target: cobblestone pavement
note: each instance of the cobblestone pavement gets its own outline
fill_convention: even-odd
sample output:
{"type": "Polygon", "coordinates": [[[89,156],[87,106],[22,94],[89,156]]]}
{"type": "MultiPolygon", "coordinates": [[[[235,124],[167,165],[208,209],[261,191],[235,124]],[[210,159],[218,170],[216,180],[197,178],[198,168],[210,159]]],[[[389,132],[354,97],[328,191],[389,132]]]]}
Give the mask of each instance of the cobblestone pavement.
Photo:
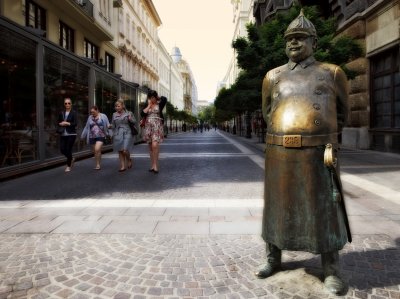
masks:
{"type": "MultiPolygon", "coordinates": [[[[283,251],[284,270],[265,280],[257,279],[253,274],[265,261],[265,245],[260,236],[262,208],[263,168],[263,152],[231,136],[221,133],[210,132],[202,135],[187,134],[172,136],[163,143],[161,150],[161,172],[156,176],[148,171],[148,157],[145,145],[136,147],[133,156],[135,160],[133,169],[122,174],[117,172],[117,157],[113,154],[104,155],[101,173],[93,171],[93,159],[77,161],[72,172],[65,174],[62,167],[54,168],[0,184],[0,298],[68,298],[72,299],[107,298],[255,298],[300,299],[337,298],[324,290],[319,256],[301,252],[283,251]]],[[[349,288],[344,298],[378,299],[385,298],[400,299],[400,205],[399,156],[347,151],[342,164],[346,201],[354,241],[340,252],[341,270],[349,288]]]]}
{"type": "MultiPolygon", "coordinates": [[[[0,298],[135,298],[334,298],[323,289],[319,257],[308,253],[294,252],[283,252],[284,271],[264,280],[257,279],[253,273],[265,259],[264,243],[259,237],[250,235],[220,236],[118,234],[76,235],[61,234],[57,235],[41,234],[1,234],[0,239],[0,298]]],[[[347,245],[341,253],[341,265],[344,278],[349,284],[349,289],[345,298],[400,298],[400,251],[389,237],[380,235],[356,235],[352,244],[347,245]]]]}

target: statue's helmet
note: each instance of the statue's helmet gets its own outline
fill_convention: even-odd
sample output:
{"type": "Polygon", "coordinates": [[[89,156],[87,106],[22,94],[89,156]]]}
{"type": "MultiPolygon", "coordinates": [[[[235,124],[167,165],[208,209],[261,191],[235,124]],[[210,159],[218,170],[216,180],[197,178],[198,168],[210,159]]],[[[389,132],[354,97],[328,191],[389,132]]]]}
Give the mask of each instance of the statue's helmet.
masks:
{"type": "Polygon", "coordinates": [[[301,9],[299,16],[290,23],[286,30],[284,34],[285,39],[295,34],[301,34],[303,35],[317,37],[316,30],[312,22],[304,16],[303,9],[301,9]]]}

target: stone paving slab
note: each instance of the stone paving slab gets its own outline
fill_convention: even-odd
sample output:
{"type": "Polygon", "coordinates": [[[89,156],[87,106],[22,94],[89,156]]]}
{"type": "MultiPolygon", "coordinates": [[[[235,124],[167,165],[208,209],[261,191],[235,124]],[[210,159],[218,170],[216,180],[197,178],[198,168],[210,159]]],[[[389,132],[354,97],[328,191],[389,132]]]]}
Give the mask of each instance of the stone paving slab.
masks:
{"type": "Polygon", "coordinates": [[[261,226],[259,221],[240,221],[236,222],[211,222],[210,225],[210,234],[226,234],[228,235],[233,234],[237,234],[241,235],[245,234],[256,235],[261,235],[261,226]]]}
{"type": "Polygon", "coordinates": [[[143,233],[149,234],[153,233],[158,222],[156,221],[152,221],[138,222],[122,220],[113,220],[108,226],[104,228],[103,233],[115,233],[119,234],[134,233],[143,233]]]}
{"type": "MultiPolygon", "coordinates": [[[[265,245],[259,236],[249,235],[154,235],[132,234],[0,234],[0,298],[86,298],[90,299],[121,298],[274,298],[291,298],[295,299],[310,298],[338,298],[324,291],[319,256],[303,252],[283,252],[283,271],[265,280],[257,279],[253,273],[265,260],[265,245]]],[[[385,235],[355,235],[353,243],[347,245],[341,252],[341,269],[344,279],[350,285],[344,299],[357,298],[377,299],[386,298],[400,298],[400,245],[385,235]]]]}
{"type": "Polygon", "coordinates": [[[190,222],[190,225],[186,222],[175,222],[159,221],[153,233],[156,234],[193,234],[197,235],[202,234],[209,234],[210,228],[209,229],[210,226],[208,222],[190,222]]]}

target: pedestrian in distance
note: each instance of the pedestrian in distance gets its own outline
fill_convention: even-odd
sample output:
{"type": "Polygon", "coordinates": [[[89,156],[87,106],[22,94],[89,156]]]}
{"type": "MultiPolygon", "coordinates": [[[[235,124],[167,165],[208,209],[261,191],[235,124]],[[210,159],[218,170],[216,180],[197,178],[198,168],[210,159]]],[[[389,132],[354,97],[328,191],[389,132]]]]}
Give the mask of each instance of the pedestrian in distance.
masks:
{"type": "Polygon", "coordinates": [[[90,115],[87,120],[86,124],[83,130],[81,135],[81,139],[86,139],[87,144],[92,145],[92,149],[94,154],[95,162],[95,170],[101,170],[101,163],[102,147],[106,139],[109,135],[109,127],[110,125],[108,117],[104,114],[100,112],[98,106],[92,106],[90,110],[90,115]]]}
{"type": "Polygon", "coordinates": [[[133,148],[133,138],[130,126],[130,123],[134,125],[136,124],[136,120],[132,112],[126,110],[125,105],[123,99],[118,99],[115,103],[115,111],[112,117],[112,122],[110,126],[113,130],[113,150],[118,152],[120,165],[119,172],[123,172],[127,169],[131,169],[133,165],[133,161],[130,154],[133,148]]]}
{"type": "Polygon", "coordinates": [[[77,123],[77,112],[72,109],[72,99],[68,97],[64,99],[64,110],[59,113],[57,124],[58,125],[57,132],[60,136],[60,150],[63,155],[67,158],[67,165],[64,172],[70,172],[73,165],[74,159],[72,153],[73,148],[77,135],[76,131],[77,123]]]}
{"type": "Polygon", "coordinates": [[[348,89],[348,84],[346,76],[342,69],[335,65],[316,61],[313,55],[316,46],[317,38],[315,26],[302,13],[290,23],[284,35],[286,42],[286,53],[289,59],[288,63],[267,72],[262,85],[262,109],[267,128],[265,160],[265,185],[262,236],[266,243],[267,263],[255,274],[260,278],[269,277],[281,269],[281,250],[305,251],[320,254],[324,276],[324,286],[328,291],[337,295],[343,294],[346,288],[345,284],[340,277],[338,252],[348,242],[352,242],[339,174],[338,160],[335,156],[338,145],[338,136],[346,122],[348,89]]]}
{"type": "Polygon", "coordinates": [[[159,149],[160,145],[163,141],[164,135],[163,125],[164,121],[162,111],[166,104],[167,98],[163,96],[159,97],[155,90],[149,90],[147,97],[147,107],[141,111],[141,116],[146,118],[143,136],[143,140],[148,143],[149,148],[149,152],[151,165],[149,171],[155,174],[159,173],[159,149]]]}

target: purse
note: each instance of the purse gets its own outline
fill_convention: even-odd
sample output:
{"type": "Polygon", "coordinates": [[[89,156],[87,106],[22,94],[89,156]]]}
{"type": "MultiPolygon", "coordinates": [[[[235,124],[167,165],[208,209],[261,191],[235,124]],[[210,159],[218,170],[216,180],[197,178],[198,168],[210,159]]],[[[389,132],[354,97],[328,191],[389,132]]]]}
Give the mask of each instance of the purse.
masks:
{"type": "Polygon", "coordinates": [[[106,135],[104,141],[104,145],[108,145],[112,144],[112,139],[110,135],[106,135]]]}
{"type": "Polygon", "coordinates": [[[59,126],[58,126],[56,130],[56,133],[59,134],[63,134],[65,130],[65,127],[59,126]]]}
{"type": "Polygon", "coordinates": [[[141,128],[145,127],[146,119],[146,117],[145,117],[141,119],[140,122],[140,127],[143,127],[141,128]]]}
{"type": "Polygon", "coordinates": [[[128,122],[128,123],[130,127],[132,136],[134,136],[138,135],[139,132],[138,131],[136,128],[137,127],[133,124],[135,123],[128,122]]]}

